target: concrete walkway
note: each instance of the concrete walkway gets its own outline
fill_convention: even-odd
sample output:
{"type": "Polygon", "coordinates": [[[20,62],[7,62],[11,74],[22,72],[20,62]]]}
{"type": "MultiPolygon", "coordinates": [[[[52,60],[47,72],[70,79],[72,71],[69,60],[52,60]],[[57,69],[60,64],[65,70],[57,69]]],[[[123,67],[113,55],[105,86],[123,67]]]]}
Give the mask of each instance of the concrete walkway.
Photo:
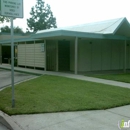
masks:
{"type": "MultiPolygon", "coordinates": [[[[99,83],[111,85],[116,86],[128,88],[130,88],[130,84],[128,83],[121,82],[117,81],[108,80],[104,79],[102,79],[91,77],[80,75],[71,74],[59,72],[47,71],[39,70],[24,68],[18,67],[13,68],[17,71],[26,72],[38,74],[40,74],[45,75],[43,74],[53,75],[66,77],[76,79],[88,81],[99,83]]],[[[12,68],[8,65],[0,65],[0,68],[8,69],[12,68]]]]}
{"type": "Polygon", "coordinates": [[[119,130],[122,121],[123,119],[126,123],[127,122],[130,120],[130,114],[129,109],[130,111],[130,105],[122,107],[120,107],[106,110],[88,111],[72,112],[54,113],[42,114],[26,115],[22,115],[12,116],[10,117],[6,115],[4,117],[6,120],[10,125],[8,128],[11,126],[13,128],[10,130],[119,130]]]}
{"type": "MultiPolygon", "coordinates": [[[[1,89],[7,87],[11,85],[11,72],[8,70],[6,70],[0,69],[0,92],[1,90],[1,89]]],[[[39,77],[34,75],[24,73],[16,72],[14,72],[14,82],[15,84],[25,81],[33,79],[39,77]]]]}

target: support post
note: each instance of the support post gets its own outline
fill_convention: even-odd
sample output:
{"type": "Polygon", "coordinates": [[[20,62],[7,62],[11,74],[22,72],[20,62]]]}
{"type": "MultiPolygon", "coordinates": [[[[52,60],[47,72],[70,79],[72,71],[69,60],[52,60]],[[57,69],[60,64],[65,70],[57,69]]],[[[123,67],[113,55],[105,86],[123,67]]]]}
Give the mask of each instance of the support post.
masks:
{"type": "Polygon", "coordinates": [[[26,40],[25,43],[25,69],[27,64],[26,61],[27,63],[26,58],[26,40]]]}
{"type": "Polygon", "coordinates": [[[15,106],[15,102],[14,89],[14,37],[13,24],[13,17],[11,17],[11,77],[12,91],[12,108],[16,107],[15,106]]]}
{"type": "Polygon", "coordinates": [[[45,58],[45,64],[44,71],[47,71],[47,59],[46,56],[47,56],[46,52],[47,54],[46,49],[46,40],[44,40],[44,46],[45,58]]]}
{"type": "Polygon", "coordinates": [[[127,51],[127,47],[126,49],[127,45],[127,41],[125,39],[124,51],[124,73],[126,73],[126,63],[127,51]]]}
{"type": "Polygon", "coordinates": [[[57,40],[56,47],[56,70],[58,73],[59,69],[59,53],[58,55],[59,50],[58,46],[58,42],[57,40]]]}
{"type": "Polygon", "coordinates": [[[34,41],[34,70],[35,68],[35,39],[34,41]]]}
{"type": "Polygon", "coordinates": [[[17,61],[17,68],[18,66],[18,41],[16,45],[17,45],[17,53],[16,57],[17,61]]]}
{"type": "Polygon", "coordinates": [[[78,72],[78,37],[76,37],[75,40],[75,74],[79,73],[78,72]]]}

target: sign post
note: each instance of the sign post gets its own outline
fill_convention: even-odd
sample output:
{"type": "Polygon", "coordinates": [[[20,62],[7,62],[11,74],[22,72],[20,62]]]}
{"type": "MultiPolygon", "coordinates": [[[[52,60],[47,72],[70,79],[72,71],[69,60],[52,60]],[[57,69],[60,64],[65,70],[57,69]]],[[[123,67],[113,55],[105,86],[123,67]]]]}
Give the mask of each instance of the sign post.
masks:
{"type": "Polygon", "coordinates": [[[23,0],[0,0],[0,14],[6,17],[11,17],[10,21],[11,19],[11,77],[12,93],[12,106],[14,109],[15,105],[15,95],[14,91],[15,93],[14,84],[14,38],[13,23],[13,18],[23,18],[23,0]]]}
{"type": "Polygon", "coordinates": [[[14,37],[13,24],[13,17],[11,17],[11,77],[12,91],[12,106],[14,109],[15,105],[15,100],[14,87],[14,37]]]}

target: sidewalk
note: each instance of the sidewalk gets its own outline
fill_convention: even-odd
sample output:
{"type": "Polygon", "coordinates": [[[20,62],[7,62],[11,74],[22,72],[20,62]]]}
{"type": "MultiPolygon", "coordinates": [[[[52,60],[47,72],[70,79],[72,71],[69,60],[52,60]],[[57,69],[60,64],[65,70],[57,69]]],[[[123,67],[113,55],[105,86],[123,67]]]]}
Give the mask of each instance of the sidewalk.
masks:
{"type": "Polygon", "coordinates": [[[129,111],[130,109],[130,105],[127,106],[121,107],[105,110],[86,111],[74,112],[68,112],[54,113],[42,114],[24,115],[19,115],[13,116],[6,118],[7,122],[10,122],[11,127],[12,125],[13,130],[119,130],[119,128],[123,119],[126,123],[127,122],[130,120],[130,115],[129,111]]]}
{"type": "MultiPolygon", "coordinates": [[[[128,83],[127,83],[116,81],[109,80],[96,78],[86,76],[80,75],[71,74],[59,72],[47,71],[40,70],[30,69],[26,68],[14,67],[14,70],[23,72],[27,72],[36,74],[40,74],[45,75],[43,74],[53,75],[66,77],[76,79],[88,81],[99,83],[111,85],[116,86],[128,88],[130,88],[130,84],[128,83]]],[[[12,68],[8,65],[0,65],[0,68],[8,69],[12,68]]]]}

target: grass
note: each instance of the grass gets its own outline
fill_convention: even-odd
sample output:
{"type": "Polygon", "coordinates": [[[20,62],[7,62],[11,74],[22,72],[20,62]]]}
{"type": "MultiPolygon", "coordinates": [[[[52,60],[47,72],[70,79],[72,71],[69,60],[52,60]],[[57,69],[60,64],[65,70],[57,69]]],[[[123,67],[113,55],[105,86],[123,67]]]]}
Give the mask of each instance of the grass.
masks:
{"type": "Polygon", "coordinates": [[[46,113],[51,112],[57,112],[74,111],[91,110],[95,110],[106,109],[121,106],[130,104],[130,89],[117,87],[101,84],[84,81],[66,78],[62,77],[45,75],[38,78],[28,81],[27,81],[15,86],[15,94],[16,104],[15,108],[11,108],[11,88],[7,88],[2,91],[0,91],[0,109],[10,115],[21,114],[46,113]]]}
{"type": "Polygon", "coordinates": [[[95,74],[89,75],[87,76],[93,77],[105,79],[119,81],[129,83],[130,83],[130,73],[123,73],[119,74],[95,74]]]}

